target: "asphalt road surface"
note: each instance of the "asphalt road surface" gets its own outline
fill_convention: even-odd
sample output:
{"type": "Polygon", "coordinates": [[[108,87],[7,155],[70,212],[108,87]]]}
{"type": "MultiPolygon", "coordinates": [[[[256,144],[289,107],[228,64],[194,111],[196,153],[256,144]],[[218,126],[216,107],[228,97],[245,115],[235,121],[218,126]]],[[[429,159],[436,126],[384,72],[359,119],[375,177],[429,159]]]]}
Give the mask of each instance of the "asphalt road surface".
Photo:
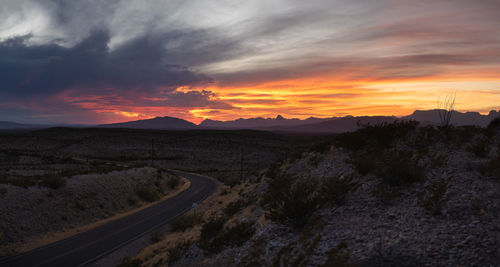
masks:
{"type": "Polygon", "coordinates": [[[79,234],[64,240],[59,241],[23,254],[11,257],[0,259],[0,266],[21,266],[25,267],[30,266],[86,266],[96,261],[110,253],[170,222],[175,217],[191,209],[193,203],[198,203],[217,190],[218,184],[216,181],[198,175],[181,172],[175,172],[179,175],[191,181],[191,186],[186,190],[176,196],[145,209],[131,215],[79,234]]]}

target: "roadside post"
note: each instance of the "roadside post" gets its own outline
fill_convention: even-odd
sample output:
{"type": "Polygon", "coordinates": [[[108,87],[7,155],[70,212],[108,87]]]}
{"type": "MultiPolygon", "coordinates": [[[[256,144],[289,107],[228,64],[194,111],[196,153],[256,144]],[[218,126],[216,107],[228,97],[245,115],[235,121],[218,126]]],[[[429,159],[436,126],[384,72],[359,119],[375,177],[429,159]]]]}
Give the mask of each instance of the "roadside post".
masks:
{"type": "Polygon", "coordinates": [[[198,205],[195,201],[193,204],[192,202],[192,206],[194,217],[196,217],[196,211],[198,207],[198,205]]]}

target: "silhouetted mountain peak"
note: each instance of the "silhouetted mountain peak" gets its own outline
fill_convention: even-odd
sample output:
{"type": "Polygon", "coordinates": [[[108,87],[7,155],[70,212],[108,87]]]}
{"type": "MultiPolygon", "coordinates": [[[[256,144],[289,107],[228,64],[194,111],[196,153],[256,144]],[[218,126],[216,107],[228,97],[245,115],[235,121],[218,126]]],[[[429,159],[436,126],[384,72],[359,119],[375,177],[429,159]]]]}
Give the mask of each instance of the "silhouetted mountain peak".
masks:
{"type": "Polygon", "coordinates": [[[193,129],[197,127],[197,125],[188,121],[181,119],[173,117],[163,116],[165,117],[157,117],[150,119],[146,119],[126,122],[120,123],[109,124],[99,125],[101,127],[108,127],[129,128],[152,129],[193,129]]]}

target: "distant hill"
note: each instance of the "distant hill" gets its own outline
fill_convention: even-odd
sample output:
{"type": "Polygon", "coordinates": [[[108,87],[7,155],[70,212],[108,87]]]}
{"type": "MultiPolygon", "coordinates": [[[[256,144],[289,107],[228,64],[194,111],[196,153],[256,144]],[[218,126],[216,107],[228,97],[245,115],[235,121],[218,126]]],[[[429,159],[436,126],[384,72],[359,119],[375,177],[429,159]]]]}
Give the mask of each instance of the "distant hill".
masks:
{"type": "Polygon", "coordinates": [[[387,122],[389,123],[395,121],[398,117],[390,116],[363,116],[359,117],[348,116],[340,118],[336,118],[324,121],[317,123],[287,127],[283,127],[279,129],[273,129],[278,130],[292,132],[315,133],[337,133],[351,131],[358,129],[360,124],[377,124],[387,122]]]}
{"type": "Polygon", "coordinates": [[[212,120],[208,119],[205,120],[199,125],[206,128],[223,128],[246,129],[258,129],[269,128],[304,125],[316,123],[329,120],[334,118],[319,118],[311,117],[307,119],[303,120],[296,118],[287,119],[279,115],[275,118],[263,118],[261,117],[244,119],[240,118],[235,120],[225,121],[212,120]]]}
{"type": "Polygon", "coordinates": [[[99,127],[112,128],[127,128],[148,129],[157,129],[176,130],[193,129],[197,128],[197,125],[188,121],[182,119],[171,117],[155,117],[157,118],[149,119],[132,121],[120,123],[108,124],[99,125],[99,127]]]}
{"type": "Polygon", "coordinates": [[[24,129],[35,128],[39,128],[42,126],[38,125],[23,124],[19,123],[6,121],[0,121],[0,129],[4,130],[9,129],[24,129]]]}
{"type": "MultiPolygon", "coordinates": [[[[482,115],[477,112],[466,112],[464,113],[456,111],[452,111],[451,124],[457,126],[474,125],[484,127],[488,125],[490,121],[499,116],[500,115],[499,111],[491,110],[488,115],[482,115]]],[[[401,119],[412,119],[420,122],[426,124],[438,125],[441,123],[439,115],[439,109],[433,110],[418,110],[414,111],[412,115],[402,117],[401,119]]]]}

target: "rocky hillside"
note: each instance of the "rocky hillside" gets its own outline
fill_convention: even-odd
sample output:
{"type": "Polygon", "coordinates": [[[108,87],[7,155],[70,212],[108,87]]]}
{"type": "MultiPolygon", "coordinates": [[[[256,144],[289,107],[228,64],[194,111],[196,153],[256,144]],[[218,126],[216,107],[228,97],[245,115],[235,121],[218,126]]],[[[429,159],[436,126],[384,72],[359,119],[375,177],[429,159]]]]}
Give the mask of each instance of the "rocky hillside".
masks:
{"type": "Polygon", "coordinates": [[[123,266],[155,266],[167,264],[175,266],[497,266],[500,262],[500,131],[500,120],[495,120],[487,128],[469,127],[455,127],[439,128],[419,125],[415,122],[399,122],[365,127],[352,133],[340,134],[313,149],[281,162],[260,175],[250,177],[243,183],[234,187],[224,186],[207,202],[197,218],[187,215],[171,225],[171,232],[161,241],[134,258],[124,260],[123,266]]]}
{"type": "Polygon", "coordinates": [[[106,173],[92,173],[76,175],[69,177],[59,174],[48,174],[36,176],[42,181],[37,184],[0,184],[0,248],[1,254],[6,254],[24,250],[24,245],[28,249],[37,242],[44,242],[43,240],[55,235],[60,235],[64,232],[71,232],[78,227],[85,226],[160,199],[172,192],[184,182],[176,176],[160,169],[146,167],[117,170],[106,173]]]}

